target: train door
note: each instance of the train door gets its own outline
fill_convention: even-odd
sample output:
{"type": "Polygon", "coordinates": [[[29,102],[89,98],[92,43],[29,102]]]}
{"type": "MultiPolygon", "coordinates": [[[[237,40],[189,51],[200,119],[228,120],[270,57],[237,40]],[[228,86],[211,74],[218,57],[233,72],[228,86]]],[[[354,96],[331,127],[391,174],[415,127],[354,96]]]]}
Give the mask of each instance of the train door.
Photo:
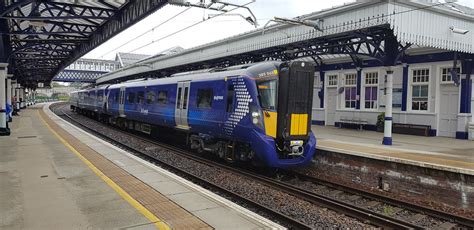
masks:
{"type": "Polygon", "coordinates": [[[125,87],[121,87],[119,93],[119,116],[121,117],[125,117],[124,105],[125,103],[125,87]]]}
{"type": "Polygon", "coordinates": [[[235,95],[235,89],[233,84],[232,81],[227,80],[227,88],[226,107],[226,119],[224,120],[228,120],[233,112],[234,110],[235,102],[235,98],[234,93],[235,95]]]}
{"type": "Polygon", "coordinates": [[[188,122],[188,109],[189,103],[190,85],[190,81],[186,81],[184,82],[178,82],[177,85],[176,106],[175,113],[175,119],[177,127],[178,128],[185,129],[189,129],[188,122]]]}

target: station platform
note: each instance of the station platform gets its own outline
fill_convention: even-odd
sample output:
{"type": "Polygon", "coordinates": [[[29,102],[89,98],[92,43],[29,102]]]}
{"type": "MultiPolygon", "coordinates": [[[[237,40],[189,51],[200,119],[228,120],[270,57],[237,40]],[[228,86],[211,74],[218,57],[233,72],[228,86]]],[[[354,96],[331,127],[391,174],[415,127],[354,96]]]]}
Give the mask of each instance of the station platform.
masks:
{"type": "Polygon", "coordinates": [[[467,140],[460,140],[452,138],[438,137],[425,137],[409,135],[393,134],[393,146],[385,146],[381,144],[383,136],[383,133],[372,131],[340,128],[329,126],[321,126],[313,125],[312,129],[318,141],[318,149],[335,152],[388,161],[436,169],[470,175],[474,175],[474,142],[467,140]]]}
{"type": "Polygon", "coordinates": [[[12,136],[0,137],[0,229],[186,229],[283,229],[283,227],[188,181],[105,142],[75,127],[58,117],[49,110],[47,104],[40,104],[21,111],[21,116],[15,117],[11,124],[12,136]]]}

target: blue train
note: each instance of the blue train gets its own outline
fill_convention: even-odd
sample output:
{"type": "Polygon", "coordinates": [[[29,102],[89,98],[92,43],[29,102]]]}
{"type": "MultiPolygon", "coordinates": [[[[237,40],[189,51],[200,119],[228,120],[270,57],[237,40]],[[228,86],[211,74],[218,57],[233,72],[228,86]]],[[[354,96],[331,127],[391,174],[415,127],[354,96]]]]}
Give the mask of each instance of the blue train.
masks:
{"type": "Polygon", "coordinates": [[[311,63],[298,61],[290,62],[270,61],[244,65],[176,74],[166,78],[134,80],[117,84],[103,85],[74,92],[71,96],[71,108],[75,111],[95,116],[101,120],[126,129],[130,129],[149,134],[172,129],[185,135],[187,146],[200,152],[209,151],[230,162],[240,161],[251,162],[256,165],[280,168],[296,167],[307,164],[313,157],[317,141],[311,131],[311,121],[314,67],[311,63]]]}

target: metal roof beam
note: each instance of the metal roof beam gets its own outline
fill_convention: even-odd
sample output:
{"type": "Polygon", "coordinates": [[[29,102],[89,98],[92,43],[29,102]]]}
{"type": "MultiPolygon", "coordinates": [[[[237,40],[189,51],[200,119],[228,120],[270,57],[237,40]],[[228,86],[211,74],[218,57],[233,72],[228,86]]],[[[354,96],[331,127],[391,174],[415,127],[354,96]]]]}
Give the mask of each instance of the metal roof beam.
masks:
{"type": "Polygon", "coordinates": [[[87,38],[87,34],[88,35],[92,34],[92,32],[71,32],[59,31],[47,32],[43,31],[38,32],[34,31],[14,31],[5,33],[2,34],[11,35],[66,35],[70,37],[81,38],[87,38]],[[85,34],[83,35],[76,35],[78,34],[85,34]]]}
{"type": "Polygon", "coordinates": [[[50,55],[45,55],[43,56],[26,57],[14,57],[14,59],[19,60],[38,60],[39,57],[42,61],[46,60],[60,60],[67,59],[70,57],[68,56],[49,57],[45,57],[45,56],[49,56],[50,55]]]}
{"type": "Polygon", "coordinates": [[[162,7],[169,2],[166,0],[141,0],[139,1],[131,1],[119,10],[116,14],[115,20],[110,20],[105,23],[102,27],[102,33],[93,34],[91,39],[89,42],[82,45],[74,52],[70,61],[66,62],[62,64],[60,69],[63,69],[71,64],[73,61],[82,56],[97,46],[134,24],[162,7]]]}
{"type": "Polygon", "coordinates": [[[35,0],[22,0],[24,1],[20,1],[14,2],[11,4],[5,7],[5,9],[0,13],[0,17],[2,17],[10,13],[11,13],[16,10],[18,11],[19,10],[20,12],[22,7],[32,3],[33,2],[37,1],[35,0]]]}
{"type": "Polygon", "coordinates": [[[80,43],[89,40],[86,38],[49,38],[51,39],[35,38],[21,39],[19,38],[13,38],[10,40],[18,42],[35,43],[50,43],[54,44],[58,43],[62,44],[73,43],[80,43]]]}

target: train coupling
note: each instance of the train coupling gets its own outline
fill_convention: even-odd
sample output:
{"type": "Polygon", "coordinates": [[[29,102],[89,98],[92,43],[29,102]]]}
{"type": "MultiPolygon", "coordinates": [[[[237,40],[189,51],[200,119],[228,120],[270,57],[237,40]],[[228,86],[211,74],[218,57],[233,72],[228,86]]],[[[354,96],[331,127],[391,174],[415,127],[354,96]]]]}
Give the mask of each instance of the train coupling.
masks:
{"type": "Polygon", "coordinates": [[[291,153],[290,153],[287,155],[294,156],[300,156],[304,153],[304,149],[303,144],[305,143],[301,140],[297,140],[295,141],[291,141],[290,143],[290,147],[291,153]]]}

